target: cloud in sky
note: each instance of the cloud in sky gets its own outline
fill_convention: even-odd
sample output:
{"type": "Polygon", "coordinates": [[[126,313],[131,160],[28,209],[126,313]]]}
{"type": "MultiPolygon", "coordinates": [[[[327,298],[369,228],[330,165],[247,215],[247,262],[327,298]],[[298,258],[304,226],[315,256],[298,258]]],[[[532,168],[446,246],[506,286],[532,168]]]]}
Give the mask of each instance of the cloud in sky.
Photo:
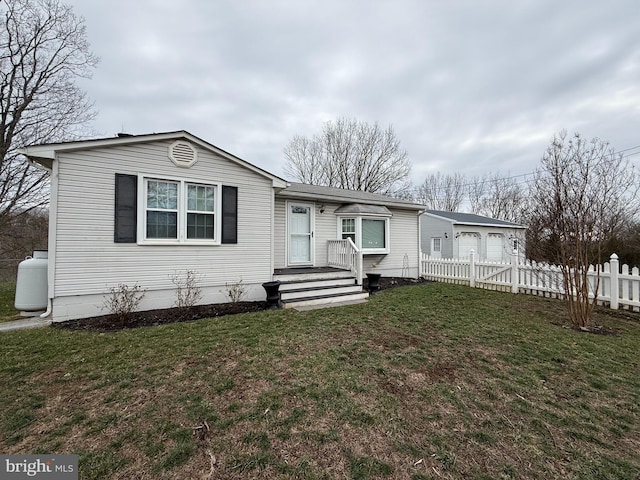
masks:
{"type": "Polygon", "coordinates": [[[635,0],[605,2],[555,1],[439,1],[405,0],[386,2],[219,0],[151,0],[96,2],[67,0],[85,19],[93,51],[102,59],[92,79],[81,83],[100,111],[94,128],[108,137],[122,130],[135,134],[185,129],[275,174],[282,175],[283,149],[294,135],[311,135],[321,130],[322,123],[342,116],[393,126],[412,162],[414,183],[420,183],[426,174],[462,172],[470,176],[491,172],[518,174],[534,171],[553,134],[562,129],[608,140],[619,150],[640,145],[640,23],[635,0]]]}

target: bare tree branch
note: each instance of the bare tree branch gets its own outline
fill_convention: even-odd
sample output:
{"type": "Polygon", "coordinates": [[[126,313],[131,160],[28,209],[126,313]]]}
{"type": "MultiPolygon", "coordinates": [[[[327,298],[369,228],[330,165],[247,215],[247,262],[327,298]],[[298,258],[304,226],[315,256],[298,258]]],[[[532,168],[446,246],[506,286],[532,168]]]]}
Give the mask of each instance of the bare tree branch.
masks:
{"type": "Polygon", "coordinates": [[[27,164],[25,160],[16,154],[17,149],[25,145],[77,139],[81,134],[79,129],[95,116],[92,105],[74,81],[79,77],[89,78],[98,60],[90,51],[83,19],[75,15],[70,7],[57,0],[14,0],[0,4],[0,10],[4,20],[0,26],[0,225],[8,217],[28,212],[48,203],[48,175],[27,164]]]}
{"type": "Polygon", "coordinates": [[[622,154],[616,154],[609,144],[599,139],[587,141],[577,134],[570,138],[564,131],[554,137],[543,157],[541,167],[537,172],[532,190],[532,214],[530,218],[527,244],[530,248],[529,256],[537,260],[549,261],[560,265],[564,279],[564,284],[571,322],[577,327],[585,327],[589,325],[591,314],[595,306],[596,293],[599,283],[599,268],[603,261],[603,247],[620,233],[626,219],[631,219],[637,207],[638,182],[636,172],[622,154]],[[591,264],[598,274],[595,284],[588,279],[588,272],[591,264]]]}
{"type": "Polygon", "coordinates": [[[422,184],[418,186],[415,193],[416,201],[427,206],[429,209],[453,212],[459,210],[465,198],[465,177],[459,173],[443,175],[439,172],[427,176],[422,184]]]}
{"type": "Polygon", "coordinates": [[[354,120],[340,118],[334,122],[325,123],[322,132],[310,138],[295,136],[285,148],[284,152],[286,160],[285,173],[292,178],[303,183],[336,187],[392,195],[406,191],[409,185],[410,163],[391,126],[383,131],[377,123],[372,125],[354,120]]]}
{"type": "Polygon", "coordinates": [[[517,183],[513,177],[505,177],[497,173],[495,174],[487,174],[480,178],[476,177],[473,182],[469,184],[467,191],[472,212],[473,213],[516,223],[523,223],[526,217],[528,198],[527,189],[517,183]]]}

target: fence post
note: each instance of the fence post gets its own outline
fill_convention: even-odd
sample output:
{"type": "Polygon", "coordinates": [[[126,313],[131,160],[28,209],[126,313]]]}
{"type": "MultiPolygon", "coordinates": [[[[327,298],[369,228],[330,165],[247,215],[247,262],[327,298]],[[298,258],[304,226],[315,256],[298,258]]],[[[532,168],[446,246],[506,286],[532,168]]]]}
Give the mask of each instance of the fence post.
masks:
{"type": "Polygon", "coordinates": [[[610,258],[610,308],[616,310],[619,308],[619,262],[618,257],[614,252],[610,258]]]}
{"type": "Polygon", "coordinates": [[[472,248],[470,251],[470,270],[469,275],[470,287],[475,287],[475,252],[472,248]]]}
{"type": "Polygon", "coordinates": [[[511,280],[512,286],[511,284],[512,293],[519,293],[519,255],[517,249],[513,249],[511,257],[511,280]]]}

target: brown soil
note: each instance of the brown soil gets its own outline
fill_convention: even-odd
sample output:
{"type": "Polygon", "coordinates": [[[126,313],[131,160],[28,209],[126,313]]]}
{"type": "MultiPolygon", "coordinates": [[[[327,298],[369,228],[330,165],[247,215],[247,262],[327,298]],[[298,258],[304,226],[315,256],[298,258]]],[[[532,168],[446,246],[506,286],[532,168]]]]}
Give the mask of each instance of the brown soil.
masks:
{"type": "MultiPolygon", "coordinates": [[[[134,312],[123,316],[105,315],[62,322],[51,324],[55,328],[74,330],[83,330],[105,332],[133,328],[196,320],[235,314],[260,311],[266,309],[266,302],[237,302],[232,303],[201,305],[185,308],[173,308],[134,312]]],[[[425,283],[425,279],[417,279],[393,277],[382,277],[379,282],[381,290],[393,288],[401,286],[425,283]]],[[[369,288],[365,278],[363,289],[369,288]]]]}
{"type": "MultiPolygon", "coordinates": [[[[414,278],[392,277],[381,277],[379,282],[380,290],[383,290],[403,286],[416,285],[421,284],[429,282],[423,278],[413,279],[414,278]]],[[[363,284],[363,289],[368,289],[368,282],[365,277],[363,284]]]]}

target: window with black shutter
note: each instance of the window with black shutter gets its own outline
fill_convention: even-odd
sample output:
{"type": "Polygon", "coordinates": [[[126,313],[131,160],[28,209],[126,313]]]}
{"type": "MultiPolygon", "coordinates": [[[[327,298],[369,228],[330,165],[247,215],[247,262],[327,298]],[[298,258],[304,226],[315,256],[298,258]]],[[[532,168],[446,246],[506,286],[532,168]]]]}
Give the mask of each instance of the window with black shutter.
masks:
{"type": "Polygon", "coordinates": [[[234,244],[238,243],[237,234],[237,187],[227,186],[222,186],[222,244],[234,244]]]}
{"type": "Polygon", "coordinates": [[[114,242],[119,243],[135,243],[137,230],[137,184],[138,180],[136,175],[115,174],[115,210],[114,233],[114,242]]]}
{"type": "Polygon", "coordinates": [[[188,182],[184,180],[147,177],[141,179],[142,190],[138,192],[139,178],[135,175],[115,174],[115,206],[114,239],[116,243],[165,244],[237,244],[237,187],[188,182]],[[138,230],[138,219],[141,223],[140,228],[141,238],[137,238],[138,230]],[[138,209],[138,199],[141,203],[138,209]]]}

